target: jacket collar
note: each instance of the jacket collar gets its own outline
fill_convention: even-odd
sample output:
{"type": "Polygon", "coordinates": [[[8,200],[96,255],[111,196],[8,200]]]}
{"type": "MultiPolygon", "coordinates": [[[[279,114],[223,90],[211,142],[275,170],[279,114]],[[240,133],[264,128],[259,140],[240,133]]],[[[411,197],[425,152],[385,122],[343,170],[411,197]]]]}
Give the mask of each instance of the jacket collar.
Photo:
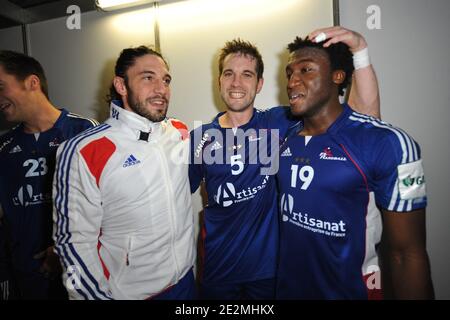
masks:
{"type": "Polygon", "coordinates": [[[136,136],[137,140],[146,140],[142,138],[146,136],[148,137],[160,133],[162,126],[162,122],[165,122],[165,120],[158,122],[153,122],[144,117],[141,116],[136,113],[126,110],[122,106],[121,101],[113,100],[110,107],[110,121],[117,121],[132,130],[136,136]]]}

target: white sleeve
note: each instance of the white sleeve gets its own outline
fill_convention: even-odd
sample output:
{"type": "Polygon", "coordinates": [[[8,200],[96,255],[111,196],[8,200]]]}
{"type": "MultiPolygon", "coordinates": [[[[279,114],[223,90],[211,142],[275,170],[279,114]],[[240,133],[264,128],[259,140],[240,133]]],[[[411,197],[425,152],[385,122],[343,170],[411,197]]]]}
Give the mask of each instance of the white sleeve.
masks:
{"type": "Polygon", "coordinates": [[[75,138],[67,141],[59,146],[57,153],[56,168],[53,183],[53,219],[54,223],[53,230],[53,235],[55,243],[55,249],[61,260],[63,267],[63,281],[69,294],[69,299],[112,299],[107,279],[104,274],[102,265],[97,248],[103,214],[101,203],[100,192],[95,179],[89,170],[77,146],[80,139],[75,138]]]}

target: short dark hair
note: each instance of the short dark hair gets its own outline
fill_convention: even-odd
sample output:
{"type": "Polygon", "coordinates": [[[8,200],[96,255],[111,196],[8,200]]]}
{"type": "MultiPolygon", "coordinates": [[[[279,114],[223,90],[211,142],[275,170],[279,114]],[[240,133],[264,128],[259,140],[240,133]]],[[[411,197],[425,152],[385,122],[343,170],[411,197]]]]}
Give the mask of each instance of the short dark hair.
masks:
{"type": "MultiPolygon", "coordinates": [[[[142,46],[127,48],[122,50],[116,62],[115,69],[115,76],[121,77],[125,79],[125,82],[127,82],[127,78],[126,73],[129,68],[133,66],[137,58],[141,57],[148,54],[157,56],[161,58],[164,62],[168,70],[169,67],[167,62],[160,52],[147,46],[141,45],[142,46]]],[[[109,93],[106,98],[109,104],[113,100],[120,100],[121,96],[116,90],[113,84],[110,87],[109,93]]]]}
{"type": "Polygon", "coordinates": [[[2,65],[6,73],[15,76],[17,80],[24,81],[28,76],[33,75],[39,77],[41,90],[46,97],[49,98],[48,93],[48,86],[46,77],[43,69],[40,63],[34,58],[18,52],[7,50],[2,50],[0,53],[0,65],[2,65]]]}
{"type": "Polygon", "coordinates": [[[259,52],[256,46],[249,42],[238,38],[231,41],[227,41],[224,46],[221,50],[219,58],[219,73],[222,74],[223,68],[223,64],[225,59],[229,54],[238,53],[255,58],[256,60],[256,66],[257,78],[260,79],[263,77],[264,65],[261,54],[259,52]]]}
{"type": "Polygon", "coordinates": [[[337,70],[342,70],[345,72],[346,76],[343,82],[340,84],[338,89],[339,95],[343,95],[345,87],[347,87],[351,80],[354,69],[353,64],[352,54],[347,45],[341,42],[333,44],[328,47],[323,47],[323,42],[316,43],[307,38],[303,39],[297,36],[294,41],[288,44],[288,49],[290,53],[306,48],[316,48],[322,50],[327,53],[330,63],[332,71],[337,70]]]}

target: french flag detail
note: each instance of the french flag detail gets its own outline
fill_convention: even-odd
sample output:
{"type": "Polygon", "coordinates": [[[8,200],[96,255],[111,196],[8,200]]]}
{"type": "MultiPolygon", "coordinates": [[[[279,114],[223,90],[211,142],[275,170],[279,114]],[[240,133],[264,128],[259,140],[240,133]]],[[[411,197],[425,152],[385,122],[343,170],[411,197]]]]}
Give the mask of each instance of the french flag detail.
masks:
{"type": "Polygon", "coordinates": [[[112,141],[105,137],[101,138],[93,141],[82,148],[80,152],[84,159],[92,175],[95,177],[97,186],[99,186],[99,181],[103,170],[106,164],[115,151],[116,147],[112,141]]]}
{"type": "Polygon", "coordinates": [[[182,137],[182,140],[185,140],[189,138],[189,132],[188,127],[182,122],[177,120],[171,119],[170,120],[171,124],[179,131],[182,137]]]}

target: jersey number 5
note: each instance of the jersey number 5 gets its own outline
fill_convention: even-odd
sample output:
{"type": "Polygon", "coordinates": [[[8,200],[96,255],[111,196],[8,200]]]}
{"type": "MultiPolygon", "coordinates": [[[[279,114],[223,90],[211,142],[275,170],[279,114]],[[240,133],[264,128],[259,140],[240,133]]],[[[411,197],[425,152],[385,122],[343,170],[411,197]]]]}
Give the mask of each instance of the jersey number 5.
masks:
{"type": "Polygon", "coordinates": [[[23,167],[30,167],[25,175],[25,177],[32,177],[41,176],[45,175],[48,171],[48,168],[46,164],[46,159],[42,157],[41,157],[36,160],[37,159],[30,159],[26,160],[23,164],[23,167]]]}
{"type": "Polygon", "coordinates": [[[301,167],[299,171],[299,165],[292,165],[291,168],[291,187],[296,188],[297,186],[297,177],[304,183],[300,186],[302,190],[306,190],[308,188],[312,181],[314,176],[314,169],[310,166],[306,165],[301,167]]]}
{"type": "Polygon", "coordinates": [[[241,161],[242,157],[239,153],[238,155],[234,155],[230,157],[230,162],[232,175],[238,175],[242,172],[244,168],[244,164],[242,160],[241,161]],[[237,166],[237,169],[233,169],[234,166],[237,166]]]}

